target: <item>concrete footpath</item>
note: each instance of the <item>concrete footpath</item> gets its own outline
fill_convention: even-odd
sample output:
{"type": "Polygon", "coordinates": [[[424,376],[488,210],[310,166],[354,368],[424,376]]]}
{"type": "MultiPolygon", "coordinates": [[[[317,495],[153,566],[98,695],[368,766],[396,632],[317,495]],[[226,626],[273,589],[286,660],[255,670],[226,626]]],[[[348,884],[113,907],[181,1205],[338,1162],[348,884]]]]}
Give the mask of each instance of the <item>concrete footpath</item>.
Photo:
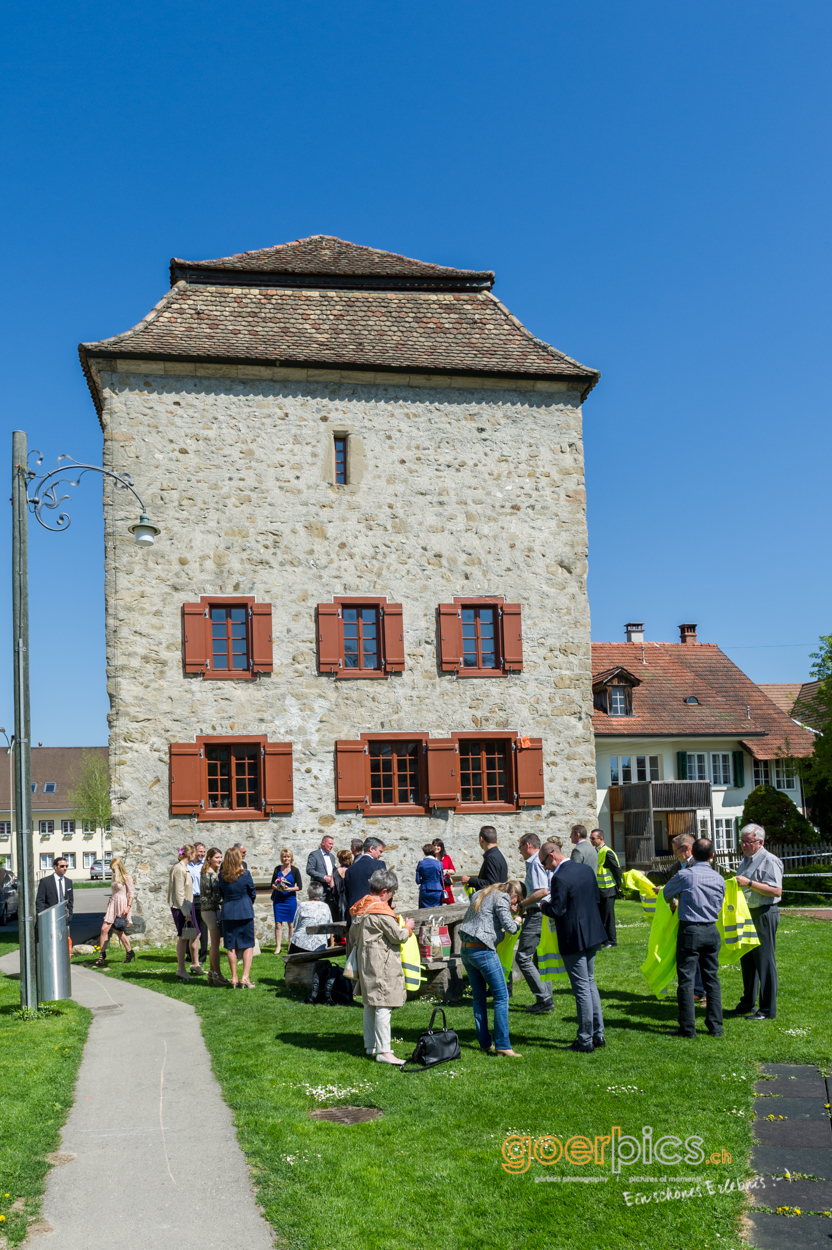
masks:
{"type": "MultiPolygon", "coordinates": [[[[79,1073],[75,1101],[62,1134],[58,1163],[48,1176],[40,1228],[23,1243],[44,1250],[167,1250],[172,1246],[198,1245],[203,1250],[273,1250],[272,1231],[258,1209],[230,1113],[221,1095],[193,1007],[154,992],[73,965],[73,999],[94,1013],[79,1073]]],[[[0,959],[0,973],[18,972],[17,952],[0,959]]]]}

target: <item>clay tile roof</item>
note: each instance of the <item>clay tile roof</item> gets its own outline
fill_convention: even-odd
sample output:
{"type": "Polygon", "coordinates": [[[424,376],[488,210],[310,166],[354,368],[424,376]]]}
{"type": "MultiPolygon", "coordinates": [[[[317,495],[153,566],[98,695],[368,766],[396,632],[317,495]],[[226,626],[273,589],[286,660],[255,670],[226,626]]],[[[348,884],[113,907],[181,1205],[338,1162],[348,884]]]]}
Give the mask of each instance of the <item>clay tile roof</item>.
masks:
{"type": "Polygon", "coordinates": [[[794,704],[801,690],[802,682],[794,683],[759,683],[760,688],[782,711],[791,716],[794,704]]]}
{"type": "MultiPolygon", "coordinates": [[[[100,755],[107,765],[109,752],[106,746],[91,747],[32,747],[31,752],[31,781],[38,786],[32,797],[33,814],[72,810],[69,795],[75,784],[85,755],[100,755]],[[55,793],[44,793],[44,784],[56,783],[55,793]]],[[[8,750],[0,754],[0,809],[9,811],[9,783],[8,750]]]]}
{"type": "Polygon", "coordinates": [[[259,365],[456,374],[511,379],[571,379],[583,399],[601,375],[532,335],[489,290],[494,274],[436,266],[324,236],[317,237],[216,261],[171,263],[178,276],[171,291],[132,329],[102,341],[79,344],[79,354],[96,406],[101,411],[99,384],[89,365],[89,357],[155,359],[226,364],[245,362],[259,365]]]}
{"type": "Polygon", "coordinates": [[[641,684],[632,693],[633,716],[614,717],[596,709],[593,715],[593,727],[597,737],[671,736],[676,737],[728,736],[742,739],[748,750],[758,758],[772,759],[787,752],[798,757],[811,754],[815,736],[794,722],[714,644],[648,643],[641,643],[592,643],[592,672],[597,675],[618,665],[641,677],[641,684]],[[698,700],[697,705],[684,702],[690,695],[698,700]]]}
{"type": "Polygon", "coordinates": [[[179,272],[185,270],[201,271],[210,270],[245,273],[398,277],[455,278],[493,284],[495,274],[491,271],[475,271],[442,266],[343,240],[334,236],[316,235],[294,241],[213,260],[189,261],[176,258],[171,259],[171,281],[173,285],[179,272]]]}

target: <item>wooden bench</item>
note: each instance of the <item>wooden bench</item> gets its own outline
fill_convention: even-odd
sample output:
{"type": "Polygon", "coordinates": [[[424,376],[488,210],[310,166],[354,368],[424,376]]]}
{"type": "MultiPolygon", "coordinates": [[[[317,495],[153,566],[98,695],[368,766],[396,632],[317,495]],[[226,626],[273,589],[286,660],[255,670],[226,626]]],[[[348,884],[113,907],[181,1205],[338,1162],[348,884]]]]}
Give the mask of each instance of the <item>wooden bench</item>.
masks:
{"type": "MultiPolygon", "coordinates": [[[[467,903],[449,904],[427,909],[403,909],[400,913],[404,919],[413,918],[415,932],[433,917],[448,927],[452,943],[450,956],[437,959],[420,959],[425,975],[416,995],[436,997],[447,1003],[458,1002],[464,991],[464,970],[461,958],[461,942],[458,927],[467,912],[467,903]]],[[[317,960],[338,958],[346,954],[346,947],[329,945],[316,951],[282,955],[287,986],[312,988],[317,960]]],[[[344,935],[347,930],[346,922],[334,921],[327,924],[309,926],[307,932],[314,936],[344,935]]]]}

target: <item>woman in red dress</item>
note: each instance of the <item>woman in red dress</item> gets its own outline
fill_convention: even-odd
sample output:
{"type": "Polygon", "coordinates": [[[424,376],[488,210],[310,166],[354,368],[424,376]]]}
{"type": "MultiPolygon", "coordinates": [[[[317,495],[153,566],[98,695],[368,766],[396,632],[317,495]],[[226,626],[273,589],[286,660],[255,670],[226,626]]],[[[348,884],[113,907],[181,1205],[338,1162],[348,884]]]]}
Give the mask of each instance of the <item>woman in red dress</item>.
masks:
{"type": "Polygon", "coordinates": [[[455,867],[451,858],[446,852],[443,841],[439,839],[434,839],[433,846],[435,857],[439,859],[445,872],[444,885],[442,897],[442,904],[452,904],[456,902],[453,894],[450,877],[447,874],[455,871],[455,867]]]}

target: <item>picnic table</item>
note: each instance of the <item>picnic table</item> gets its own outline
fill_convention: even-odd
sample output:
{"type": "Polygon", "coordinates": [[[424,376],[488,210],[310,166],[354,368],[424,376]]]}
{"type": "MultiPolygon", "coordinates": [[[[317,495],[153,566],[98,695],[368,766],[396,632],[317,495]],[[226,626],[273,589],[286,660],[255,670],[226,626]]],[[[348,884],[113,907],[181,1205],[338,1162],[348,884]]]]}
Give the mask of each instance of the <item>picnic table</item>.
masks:
{"type": "MultiPolygon", "coordinates": [[[[402,909],[400,913],[404,919],[412,918],[417,935],[421,925],[434,918],[448,927],[451,940],[451,955],[435,959],[420,958],[425,975],[418,992],[420,996],[428,995],[438,997],[445,1002],[458,1002],[464,990],[459,926],[468,909],[468,902],[456,904],[448,904],[426,909],[402,909]]],[[[329,944],[320,950],[282,955],[286,984],[311,987],[314,976],[315,964],[319,959],[337,959],[346,955],[346,946],[329,944]]],[[[346,922],[334,921],[330,923],[308,927],[307,931],[311,936],[346,936],[346,922]]]]}

